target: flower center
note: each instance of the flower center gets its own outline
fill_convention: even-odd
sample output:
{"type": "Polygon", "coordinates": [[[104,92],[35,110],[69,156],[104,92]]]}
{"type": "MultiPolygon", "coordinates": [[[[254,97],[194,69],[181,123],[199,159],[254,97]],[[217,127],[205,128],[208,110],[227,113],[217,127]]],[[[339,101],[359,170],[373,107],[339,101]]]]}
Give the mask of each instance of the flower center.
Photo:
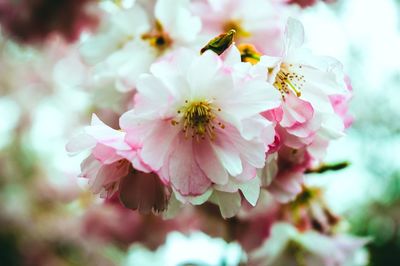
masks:
{"type": "Polygon", "coordinates": [[[149,42],[150,45],[155,48],[161,54],[168,48],[172,45],[172,40],[169,36],[163,29],[162,24],[158,21],[156,21],[156,24],[154,29],[150,32],[143,35],[142,34],[142,39],[149,42]]]}
{"type": "Polygon", "coordinates": [[[220,122],[216,122],[217,119],[215,113],[217,111],[221,111],[221,108],[215,108],[210,102],[206,100],[196,101],[190,101],[186,100],[184,106],[176,112],[181,116],[180,119],[181,122],[177,122],[176,120],[172,120],[172,125],[176,125],[182,122],[182,130],[185,134],[186,138],[190,136],[197,139],[205,139],[207,135],[212,141],[216,137],[215,130],[215,124],[217,124],[220,128],[224,129],[225,125],[220,122]]]}
{"type": "MultiPolygon", "coordinates": [[[[282,63],[280,67],[280,69],[275,78],[275,81],[273,85],[280,91],[283,97],[284,97],[285,94],[289,94],[291,90],[298,97],[302,96],[301,95],[301,90],[305,82],[304,76],[298,74],[292,70],[293,66],[294,65],[289,65],[289,68],[286,64],[282,63]]],[[[302,68],[301,64],[298,68],[302,68]]]]}
{"type": "Polygon", "coordinates": [[[225,32],[227,32],[231,30],[235,30],[237,37],[242,38],[246,38],[251,36],[251,33],[245,30],[241,25],[241,21],[239,20],[229,20],[223,25],[222,30],[225,32]]]}

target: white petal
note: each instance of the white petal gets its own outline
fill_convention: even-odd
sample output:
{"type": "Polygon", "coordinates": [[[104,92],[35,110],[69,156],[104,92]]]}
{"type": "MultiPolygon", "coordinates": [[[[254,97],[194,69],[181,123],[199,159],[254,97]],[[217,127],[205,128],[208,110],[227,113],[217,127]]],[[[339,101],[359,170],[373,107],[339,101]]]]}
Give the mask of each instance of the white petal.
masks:
{"type": "Polygon", "coordinates": [[[244,182],[240,184],[240,190],[242,191],[243,195],[249,203],[253,206],[255,206],[258,200],[260,193],[260,179],[257,177],[245,182],[244,182]]]}
{"type": "Polygon", "coordinates": [[[160,169],[164,162],[165,157],[170,150],[172,141],[174,140],[179,131],[177,127],[172,125],[169,121],[155,121],[155,126],[143,142],[144,144],[142,150],[140,154],[144,162],[150,166],[156,171],[160,169]]]}
{"type": "Polygon", "coordinates": [[[217,156],[219,160],[230,175],[235,176],[241,174],[243,170],[241,161],[240,156],[238,152],[234,147],[232,143],[231,143],[226,139],[222,140],[223,136],[222,138],[218,138],[214,141],[212,146],[217,155],[217,156]]]}
{"type": "Polygon", "coordinates": [[[86,134],[82,133],[70,139],[71,140],[67,143],[66,148],[67,152],[72,153],[70,154],[75,154],[87,149],[91,149],[94,148],[97,142],[96,141],[93,137],[86,134]]]}
{"type": "Polygon", "coordinates": [[[210,198],[210,201],[218,205],[220,209],[222,217],[226,219],[226,218],[230,218],[234,216],[239,210],[241,206],[241,197],[239,193],[230,193],[226,192],[214,191],[214,192],[210,198]]]}
{"type": "Polygon", "coordinates": [[[194,59],[188,70],[187,75],[187,80],[190,85],[191,89],[191,94],[192,98],[205,97],[203,96],[209,97],[210,94],[207,92],[214,90],[227,90],[226,85],[219,87],[218,84],[213,84],[216,76],[218,72],[222,65],[222,62],[219,58],[214,52],[210,51],[206,51],[205,53],[198,57],[194,59]]]}
{"type": "Polygon", "coordinates": [[[212,195],[213,191],[212,189],[208,189],[207,191],[202,194],[198,196],[184,196],[182,195],[173,188],[174,194],[176,198],[176,199],[185,204],[185,203],[189,203],[195,205],[201,205],[207,201],[210,197],[212,195]]]}
{"type": "Polygon", "coordinates": [[[302,24],[299,20],[292,18],[288,18],[286,27],[285,32],[285,39],[286,43],[285,44],[287,53],[288,52],[290,52],[302,46],[304,42],[304,28],[302,24]]]}

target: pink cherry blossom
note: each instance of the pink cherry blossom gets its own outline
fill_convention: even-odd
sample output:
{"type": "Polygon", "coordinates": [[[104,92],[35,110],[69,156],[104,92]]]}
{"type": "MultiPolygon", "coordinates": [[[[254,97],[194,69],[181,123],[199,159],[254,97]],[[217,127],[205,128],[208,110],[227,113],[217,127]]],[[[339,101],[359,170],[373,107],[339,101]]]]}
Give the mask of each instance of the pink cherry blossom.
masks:
{"type": "Polygon", "coordinates": [[[272,124],[261,116],[260,112],[274,108],[279,104],[279,94],[261,79],[253,79],[248,75],[244,78],[235,77],[235,71],[241,63],[238,51],[232,46],[225,61],[209,50],[199,57],[189,50],[181,50],[168,56],[151,67],[151,75],[142,75],[138,82],[138,92],[135,98],[135,108],[122,116],[120,122],[122,129],[127,132],[126,141],[132,145],[140,145],[139,156],[153,171],[158,173],[165,182],[170,184],[175,191],[183,196],[198,196],[203,194],[215,184],[218,191],[232,190],[232,182],[246,182],[256,177],[256,169],[264,166],[266,152],[276,133],[271,129],[272,124]]]}
{"type": "Polygon", "coordinates": [[[264,187],[273,195],[275,200],[284,203],[291,201],[302,191],[302,185],[304,181],[304,171],[310,166],[311,158],[305,148],[297,150],[287,146],[282,145],[277,153],[270,155],[265,167],[261,170],[259,174],[261,178],[263,187],[264,187]]]}
{"type": "Polygon", "coordinates": [[[91,125],[85,128],[85,132],[72,139],[67,145],[67,151],[74,153],[80,152],[87,149],[91,149],[91,154],[81,163],[81,176],[89,179],[89,184],[90,190],[94,193],[100,193],[104,197],[109,197],[117,191],[119,182],[121,178],[127,175],[129,171],[130,163],[126,158],[133,158],[135,153],[132,148],[124,141],[125,133],[111,128],[106,125],[95,115],[93,115],[91,125]]]}
{"type": "Polygon", "coordinates": [[[280,134],[280,138],[285,144],[294,148],[299,148],[311,144],[316,137],[328,140],[337,138],[343,135],[344,125],[341,119],[335,111],[330,97],[348,97],[349,93],[344,82],[344,77],[341,64],[332,58],[316,56],[306,49],[302,47],[304,36],[304,30],[302,24],[298,21],[294,19],[289,19],[286,28],[286,39],[284,52],[281,57],[274,57],[262,56],[260,62],[254,66],[253,75],[264,75],[266,69],[268,69],[268,75],[267,79],[282,95],[282,103],[280,107],[275,110],[265,112],[264,116],[272,121],[275,121],[280,127],[284,129],[280,134]]]}
{"type": "Polygon", "coordinates": [[[120,9],[115,12],[110,14],[106,13],[104,20],[98,33],[94,35],[81,45],[81,52],[85,61],[93,66],[93,71],[91,87],[98,88],[107,82],[121,92],[131,91],[135,89],[137,80],[140,74],[147,72],[151,64],[159,57],[169,51],[179,47],[189,47],[193,45],[201,28],[201,23],[199,18],[192,15],[188,8],[188,1],[179,1],[179,3],[169,0],[158,0],[155,5],[151,5],[150,10],[146,10],[140,3],[136,3],[131,7],[127,9],[120,9]]]}

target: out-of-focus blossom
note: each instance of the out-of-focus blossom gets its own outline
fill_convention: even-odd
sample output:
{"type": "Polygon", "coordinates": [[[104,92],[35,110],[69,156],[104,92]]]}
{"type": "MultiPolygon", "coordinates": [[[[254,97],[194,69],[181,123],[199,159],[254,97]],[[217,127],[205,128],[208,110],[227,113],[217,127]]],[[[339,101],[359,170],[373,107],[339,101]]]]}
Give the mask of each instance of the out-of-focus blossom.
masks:
{"type": "MultiPolygon", "coordinates": [[[[294,4],[300,6],[301,8],[305,8],[310,7],[318,3],[320,1],[316,0],[282,0],[285,1],[289,4],[294,4]]],[[[322,0],[323,2],[328,3],[332,3],[336,1],[337,0],[322,0]]]]}
{"type": "Polygon", "coordinates": [[[317,0],[288,0],[287,3],[292,4],[296,4],[303,8],[311,6],[317,3],[319,1],[317,0]]]}
{"type": "Polygon", "coordinates": [[[198,221],[197,216],[192,210],[186,210],[182,212],[179,218],[166,220],[159,216],[151,215],[144,215],[140,213],[132,211],[123,207],[116,201],[109,201],[103,204],[94,204],[88,207],[82,219],[81,232],[86,237],[102,243],[112,243],[123,248],[126,248],[133,243],[140,243],[153,251],[163,244],[168,233],[174,231],[179,231],[183,233],[187,233],[198,228],[200,225],[198,221]]]}
{"type": "Polygon", "coordinates": [[[346,128],[350,127],[353,122],[354,119],[352,115],[350,114],[349,109],[349,103],[352,98],[352,91],[353,91],[351,83],[349,77],[345,77],[345,81],[347,89],[348,89],[349,93],[345,94],[334,95],[330,95],[330,99],[335,112],[338,115],[342,118],[345,128],[346,128]]]}
{"type": "Polygon", "coordinates": [[[280,265],[297,265],[318,266],[322,265],[333,266],[357,265],[355,261],[356,253],[369,241],[362,238],[358,238],[346,235],[334,235],[332,236],[324,235],[314,231],[301,232],[289,224],[283,223],[275,223],[272,228],[270,236],[261,247],[250,254],[250,260],[249,265],[261,265],[265,266],[280,265]]]}
{"type": "Polygon", "coordinates": [[[102,87],[104,83],[107,83],[110,89],[114,87],[119,91],[124,92],[135,89],[136,83],[140,74],[147,72],[151,64],[160,56],[173,49],[193,45],[201,26],[200,20],[189,12],[188,7],[188,1],[180,1],[176,3],[169,0],[158,0],[154,6],[151,6],[151,11],[144,9],[140,3],[136,3],[128,9],[120,9],[114,13],[108,14],[98,33],[91,37],[83,43],[81,50],[83,57],[87,63],[93,65],[93,74],[90,86],[94,88],[102,87]]]}
{"type": "Polygon", "coordinates": [[[259,50],[269,55],[277,55],[280,51],[280,46],[281,38],[283,34],[282,27],[286,18],[285,11],[282,5],[277,2],[260,0],[250,1],[232,0],[219,0],[215,1],[209,0],[195,0],[192,4],[192,8],[193,12],[201,17],[203,25],[202,34],[206,35],[206,38],[210,38],[219,34],[234,29],[236,32],[236,41],[239,43],[251,43],[259,50]]]}
{"type": "Polygon", "coordinates": [[[290,223],[302,232],[310,230],[313,230],[326,235],[334,234],[339,226],[341,221],[340,217],[334,215],[327,205],[322,197],[322,193],[323,191],[317,188],[303,186],[300,194],[291,202],[280,205],[280,219],[290,223]]]}
{"type": "Polygon", "coordinates": [[[333,214],[322,198],[322,192],[320,189],[311,187],[311,188],[302,185],[300,189],[301,191],[296,198],[287,203],[280,203],[281,198],[266,191],[262,192],[258,203],[255,208],[242,208],[237,217],[235,222],[227,225],[232,233],[231,237],[238,241],[246,251],[251,252],[260,247],[262,242],[269,238],[271,233],[271,229],[276,223],[281,222],[291,223],[299,232],[314,231],[322,234],[329,235],[337,233],[341,221],[340,217],[333,214]]]}
{"type": "Polygon", "coordinates": [[[245,258],[240,246],[236,243],[228,243],[219,238],[212,238],[205,234],[200,232],[193,232],[187,235],[184,235],[178,232],[171,232],[167,237],[165,244],[154,252],[150,252],[141,245],[132,245],[126,258],[123,265],[126,266],[137,265],[162,265],[166,266],[187,265],[217,265],[221,264],[230,265],[238,265],[245,258]],[[204,250],[208,255],[204,256],[198,251],[199,249],[204,250]]]}
{"type": "Polygon", "coordinates": [[[93,67],[91,77],[89,81],[89,87],[96,89],[104,87],[108,90],[116,89],[122,91],[133,90],[138,75],[146,71],[151,63],[156,57],[148,45],[140,37],[151,29],[150,22],[147,14],[138,4],[128,9],[121,9],[112,14],[104,13],[105,17],[97,33],[92,36],[81,45],[80,51],[84,60],[88,65],[93,67]]]}
{"type": "Polygon", "coordinates": [[[79,37],[81,32],[85,29],[92,29],[98,24],[98,17],[93,9],[94,5],[94,1],[90,0],[62,0],[57,2],[50,0],[28,0],[20,1],[2,0],[0,3],[0,22],[5,32],[16,40],[23,43],[36,43],[43,42],[49,37],[54,34],[62,36],[66,41],[71,42],[76,41],[79,37]]]}

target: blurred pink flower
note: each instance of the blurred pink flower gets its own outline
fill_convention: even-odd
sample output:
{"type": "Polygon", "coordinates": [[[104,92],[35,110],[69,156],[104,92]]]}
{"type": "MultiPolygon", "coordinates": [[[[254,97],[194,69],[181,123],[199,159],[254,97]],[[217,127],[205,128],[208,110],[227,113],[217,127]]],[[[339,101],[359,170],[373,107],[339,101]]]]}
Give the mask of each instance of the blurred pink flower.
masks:
{"type": "Polygon", "coordinates": [[[2,0],[0,3],[0,22],[6,33],[18,41],[25,43],[38,43],[42,42],[53,34],[61,35],[67,42],[72,42],[78,39],[82,30],[95,27],[98,22],[98,17],[92,12],[90,12],[90,4],[95,2],[92,0],[63,0],[59,1],[47,0],[26,0],[20,1],[2,0]]]}
{"type": "Polygon", "coordinates": [[[209,0],[200,0],[198,1],[192,1],[192,9],[194,13],[201,17],[202,23],[202,34],[206,35],[206,38],[211,38],[232,29],[236,30],[235,41],[238,43],[251,43],[260,51],[269,55],[277,55],[280,51],[280,44],[283,34],[282,30],[286,17],[284,8],[279,2],[259,0],[248,1],[236,0],[219,0],[215,1],[209,0]]]}
{"type": "Polygon", "coordinates": [[[288,0],[287,2],[290,4],[296,4],[303,8],[311,6],[317,3],[318,0],[288,0]]]}
{"type": "Polygon", "coordinates": [[[349,93],[342,95],[344,94],[336,95],[331,95],[330,98],[333,107],[336,114],[340,116],[342,118],[345,128],[346,128],[350,127],[354,120],[353,116],[350,114],[349,109],[349,103],[352,98],[352,87],[350,78],[346,76],[345,79],[346,86],[349,92],[349,93]]]}
{"type": "Polygon", "coordinates": [[[121,206],[116,199],[99,205],[93,205],[88,208],[81,220],[81,233],[87,238],[104,243],[113,243],[120,247],[126,248],[133,243],[139,243],[153,250],[157,249],[160,245],[164,244],[167,234],[173,231],[179,231],[183,233],[187,233],[206,225],[206,219],[200,219],[201,217],[191,209],[183,210],[177,218],[173,219],[164,219],[163,217],[154,215],[147,215],[132,211],[121,206]]]}
{"type": "Polygon", "coordinates": [[[271,230],[271,234],[261,247],[254,251],[250,254],[249,265],[271,266],[284,265],[298,265],[317,266],[324,265],[329,266],[350,265],[354,265],[355,255],[368,241],[368,239],[354,237],[346,235],[324,235],[314,231],[301,232],[291,225],[284,223],[275,223],[271,230]]]}
{"type": "MultiPolygon", "coordinates": [[[[306,8],[314,5],[319,1],[317,0],[283,0],[285,1],[289,4],[296,4],[303,8],[306,8]]],[[[322,0],[323,2],[328,3],[332,3],[336,1],[337,0],[322,0]]]]}

